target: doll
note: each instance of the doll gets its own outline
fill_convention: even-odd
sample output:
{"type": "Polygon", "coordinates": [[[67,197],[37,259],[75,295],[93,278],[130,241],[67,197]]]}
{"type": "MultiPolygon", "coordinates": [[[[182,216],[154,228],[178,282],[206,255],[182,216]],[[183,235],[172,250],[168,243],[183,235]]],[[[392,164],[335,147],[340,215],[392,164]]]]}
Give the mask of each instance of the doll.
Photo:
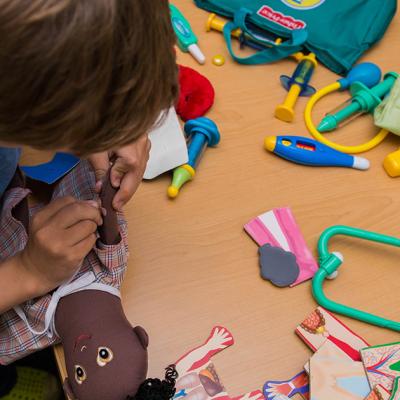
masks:
{"type": "MultiPolygon", "coordinates": [[[[70,399],[85,400],[151,400],[166,400],[172,398],[175,392],[174,386],[177,375],[173,366],[168,367],[164,381],[157,379],[146,380],[148,336],[144,329],[138,326],[132,327],[125,316],[120,299],[119,290],[127,266],[127,230],[126,223],[121,213],[116,213],[111,206],[114,191],[107,176],[101,196],[102,205],[107,211],[96,245],[84,260],[78,272],[71,280],[45,296],[31,300],[0,315],[0,364],[8,364],[33,352],[57,343],[63,343],[68,377],[64,383],[64,388],[70,399]]],[[[18,171],[4,196],[0,223],[7,228],[7,237],[13,237],[12,241],[0,240],[0,258],[4,259],[23,249],[26,244],[29,231],[29,217],[39,210],[44,204],[28,207],[27,197],[30,192],[25,186],[22,174],[18,171]]],[[[52,188],[52,198],[70,195],[83,200],[96,199],[94,174],[86,160],[81,162],[52,188]]]]}

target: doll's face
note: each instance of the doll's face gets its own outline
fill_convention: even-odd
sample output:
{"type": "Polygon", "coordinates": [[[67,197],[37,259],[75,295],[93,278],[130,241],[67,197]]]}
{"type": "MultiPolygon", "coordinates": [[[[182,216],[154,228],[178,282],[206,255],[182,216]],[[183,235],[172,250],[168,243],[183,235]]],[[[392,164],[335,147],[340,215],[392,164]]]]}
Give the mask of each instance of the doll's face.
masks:
{"type": "Polygon", "coordinates": [[[67,392],[72,392],[73,398],[80,400],[125,400],[128,395],[134,395],[141,383],[145,380],[147,372],[147,354],[148,336],[142,327],[133,328],[127,325],[126,329],[120,329],[112,334],[103,332],[99,329],[95,332],[84,332],[67,343],[63,343],[67,367],[68,379],[65,383],[67,392]]]}

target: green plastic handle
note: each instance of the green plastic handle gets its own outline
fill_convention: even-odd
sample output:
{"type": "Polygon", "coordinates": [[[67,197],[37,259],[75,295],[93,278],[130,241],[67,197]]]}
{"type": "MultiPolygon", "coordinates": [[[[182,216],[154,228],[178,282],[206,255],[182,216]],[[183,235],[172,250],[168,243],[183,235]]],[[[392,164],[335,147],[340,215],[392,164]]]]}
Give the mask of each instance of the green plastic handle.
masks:
{"type": "Polygon", "coordinates": [[[400,332],[400,322],[393,321],[338,303],[331,300],[326,297],[323,291],[323,284],[325,279],[339,268],[343,261],[334,253],[329,253],[328,244],[330,239],[336,235],[341,235],[353,237],[398,247],[400,247],[400,239],[395,237],[385,235],[356,228],[338,225],[329,228],[324,231],[321,236],[318,243],[318,250],[320,258],[319,262],[320,266],[313,279],[312,284],[313,294],[318,304],[333,312],[374,325],[400,332]]]}

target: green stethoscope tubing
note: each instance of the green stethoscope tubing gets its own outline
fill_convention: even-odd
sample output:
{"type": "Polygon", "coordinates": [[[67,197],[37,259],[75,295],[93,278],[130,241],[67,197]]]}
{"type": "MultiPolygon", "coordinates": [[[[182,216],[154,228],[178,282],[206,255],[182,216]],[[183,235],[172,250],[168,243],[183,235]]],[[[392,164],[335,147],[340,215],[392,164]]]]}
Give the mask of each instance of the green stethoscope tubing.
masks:
{"type": "Polygon", "coordinates": [[[320,267],[313,278],[312,285],[313,294],[318,304],[333,312],[374,325],[400,332],[400,322],[393,321],[335,302],[327,298],[323,291],[323,284],[325,279],[339,268],[342,263],[342,261],[337,254],[329,252],[328,247],[329,240],[336,235],[341,235],[353,237],[398,247],[400,247],[400,239],[395,237],[385,235],[364,230],[347,226],[337,225],[329,228],[324,231],[320,237],[318,244],[319,262],[320,267]]]}

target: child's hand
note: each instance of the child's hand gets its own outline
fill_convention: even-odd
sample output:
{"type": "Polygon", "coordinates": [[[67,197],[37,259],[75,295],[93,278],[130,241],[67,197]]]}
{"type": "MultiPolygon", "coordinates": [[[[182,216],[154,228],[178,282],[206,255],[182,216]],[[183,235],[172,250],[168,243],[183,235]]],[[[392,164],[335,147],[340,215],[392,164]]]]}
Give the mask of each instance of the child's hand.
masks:
{"type": "Polygon", "coordinates": [[[88,159],[94,168],[96,176],[96,189],[99,193],[101,189],[101,182],[110,167],[110,156],[114,161],[111,172],[111,182],[114,187],[119,189],[113,200],[113,207],[117,210],[121,210],[124,205],[132,198],[142,180],[146,167],[150,152],[151,144],[147,134],[139,137],[136,141],[117,150],[109,154],[106,152],[94,154],[88,157],[88,159]]]}
{"type": "Polygon", "coordinates": [[[102,224],[100,206],[94,201],[79,201],[71,197],[63,197],[52,202],[41,210],[32,218],[27,246],[20,254],[21,264],[43,294],[55,288],[72,277],[81,264],[84,258],[95,245],[97,227],[102,224]]]}

